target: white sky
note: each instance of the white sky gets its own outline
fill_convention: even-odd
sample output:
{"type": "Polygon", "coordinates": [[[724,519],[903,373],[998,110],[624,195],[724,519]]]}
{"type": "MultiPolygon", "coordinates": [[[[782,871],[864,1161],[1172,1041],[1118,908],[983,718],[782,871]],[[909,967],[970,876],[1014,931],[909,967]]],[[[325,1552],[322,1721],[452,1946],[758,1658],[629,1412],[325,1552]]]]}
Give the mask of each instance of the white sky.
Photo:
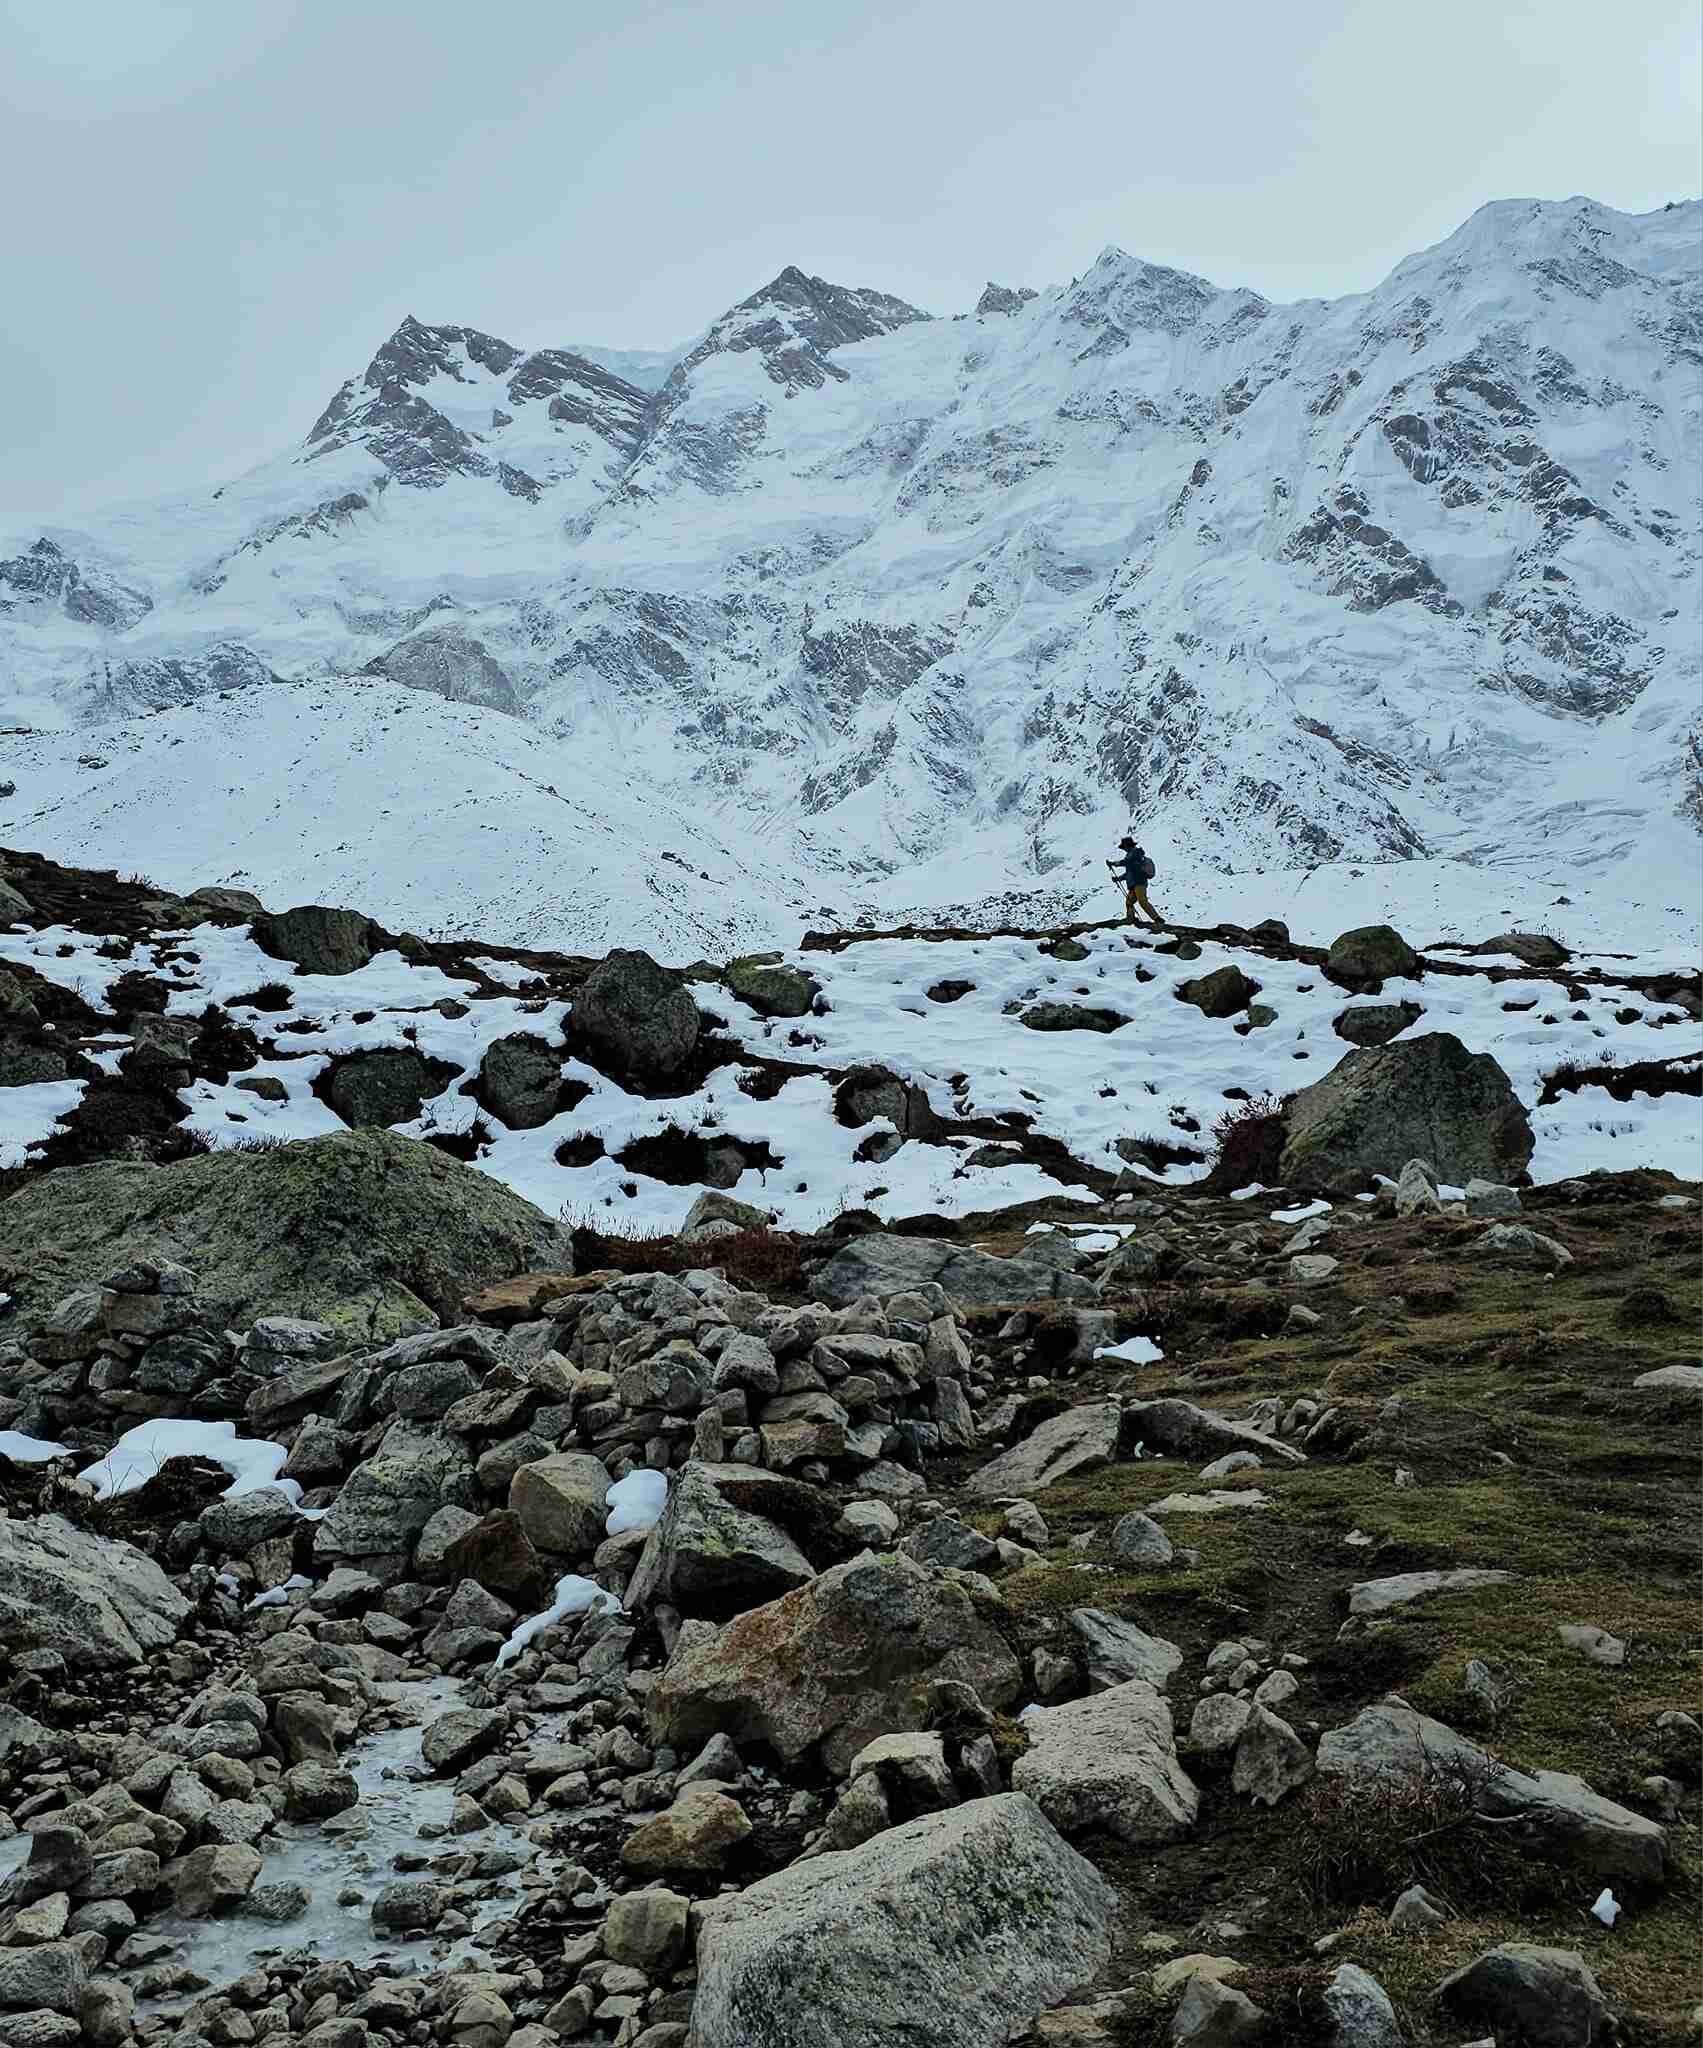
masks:
{"type": "Polygon", "coordinates": [[[1419,11],[1384,0],[1165,0],[868,0],[848,8],[817,0],[636,0],[623,12],[552,0],[0,0],[0,526],[52,524],[99,504],[226,476],[301,437],[330,395],[409,311],[535,345],[671,346],[791,262],[841,283],[878,285],[939,313],[967,309],[987,279],[1044,286],[1083,271],[1106,243],[1279,298],[1361,291],[1493,197],[1587,195],[1634,212],[1696,194],[1703,181],[1703,37],[1697,0],[1435,0],[1419,11]]]}

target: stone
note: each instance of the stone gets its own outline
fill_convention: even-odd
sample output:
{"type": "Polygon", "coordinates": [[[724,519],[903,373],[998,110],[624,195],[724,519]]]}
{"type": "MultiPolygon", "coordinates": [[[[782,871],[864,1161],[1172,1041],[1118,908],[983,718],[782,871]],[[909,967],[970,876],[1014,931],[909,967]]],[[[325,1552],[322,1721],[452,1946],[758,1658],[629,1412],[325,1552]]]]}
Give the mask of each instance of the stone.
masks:
{"type": "Polygon", "coordinates": [[[687,987],[643,951],[616,949],[593,969],[574,998],[568,1021],[569,1040],[597,1067],[619,1081],[630,1080],[644,1086],[670,1081],[688,1065],[697,1043],[702,1019],[687,987]]]}
{"type": "Polygon", "coordinates": [[[802,968],[748,955],[730,962],[722,977],[729,990],[763,1017],[792,1019],[810,1015],[821,985],[802,968]]]}
{"type": "Polygon", "coordinates": [[[1405,1889],[1396,1899],[1389,1916],[1389,1924],[1396,1932],[1424,1934],[1445,1923],[1448,1917],[1422,1885],[1414,1884],[1405,1889]]]}
{"type": "Polygon", "coordinates": [[[1481,953],[1509,953],[1529,966],[1542,969],[1562,966],[1572,957],[1568,948],[1548,934],[1509,932],[1491,938],[1472,950],[1481,953]]]}
{"type": "Polygon", "coordinates": [[[1406,1217],[1421,1214],[1441,1215],[1443,1207],[1435,1171],[1426,1160],[1412,1158],[1402,1168],[1397,1180],[1393,1205],[1398,1216],[1406,1217]]]}
{"type": "Polygon", "coordinates": [[[830,1306],[847,1307],[868,1294],[881,1298],[931,1284],[939,1285],[952,1302],[965,1308],[1056,1299],[1092,1300],[1094,1284],[1032,1255],[1003,1260],[951,1241],[877,1233],[848,1241],[809,1276],[816,1297],[830,1306]]]}
{"type": "Polygon", "coordinates": [[[293,1821],[320,1820],[344,1811],[358,1803],[358,1786],[353,1774],[320,1761],[306,1760],[291,1766],[284,1774],[285,1817],[293,1821]]]}
{"type": "Polygon", "coordinates": [[[451,1063],[428,1058],[411,1047],[385,1047],[351,1054],[336,1062],[324,1091],[330,1107],[353,1129],[378,1129],[418,1119],[426,1102],[439,1094],[458,1073],[451,1063]]]}
{"type": "Polygon", "coordinates": [[[1353,1045],[1362,1047],[1383,1045],[1400,1035],[1424,1014],[1424,1006],[1415,1002],[1405,1000],[1392,1004],[1362,1004],[1342,1011],[1332,1020],[1335,1034],[1353,1045]]]}
{"type": "Polygon", "coordinates": [[[1453,1035],[1439,1032],[1401,1038],[1385,1046],[1352,1050],[1323,1079],[1291,1097],[1285,1112],[1285,1145],[1278,1170],[1284,1183],[1294,1187],[1330,1186],[1370,1173],[1396,1174],[1412,1158],[1428,1159],[1441,1178],[1459,1186],[1474,1175],[1505,1183],[1524,1173],[1535,1145],[1529,1118],[1501,1067],[1488,1054],[1473,1054],[1453,1035]]]}
{"type": "Polygon", "coordinates": [[[265,1486],[231,1499],[220,1499],[203,1510],[198,1522],[203,1537],[216,1551],[227,1556],[246,1556],[264,1542],[295,1529],[299,1519],[295,1504],[279,1489],[265,1486]]]}
{"type": "Polygon", "coordinates": [[[1143,1679],[1161,1693],[1183,1661],[1182,1651],[1171,1642],[1148,1634],[1130,1621],[1091,1607],[1073,1610],[1067,1618],[1071,1632],[1084,1647],[1086,1673],[1091,1690],[1104,1691],[1133,1679],[1143,1679]]]}
{"type": "Polygon", "coordinates": [[[90,1982],[84,1991],[79,2010],[82,2036],[89,2048],[119,2048],[130,2040],[133,2031],[135,1999],[130,1987],[116,1978],[102,1978],[90,1982]]]}
{"type": "Polygon", "coordinates": [[[1023,1723],[1030,1745],[1011,1768],[1012,1790],[1029,1795],[1062,1833],[1104,1832],[1135,1844],[1158,1844],[1178,1839],[1192,1826],[1198,1811],[1198,1791],[1178,1762],[1170,1711],[1156,1690],[1139,1679],[1083,1699],[1029,1713],[1023,1723]]]}
{"type": "Polygon", "coordinates": [[[991,1460],[969,1477],[964,1490],[982,1499],[1009,1494],[1027,1496],[1069,1477],[1092,1471],[1111,1462],[1119,1443],[1120,1409],[1114,1400],[1073,1407],[1039,1425],[1026,1440],[991,1460]]]}
{"type": "Polygon", "coordinates": [[[662,1887],[650,1887],[621,1895],[612,1901],[603,1920],[601,1935],[603,1952],[611,1961],[641,1969],[651,1978],[665,1975],[686,1950],[690,1902],[686,1896],[662,1887]]]}
{"type": "Polygon", "coordinates": [[[1262,986],[1232,963],[1201,977],[1179,982],[1174,991],[1176,998],[1201,1010],[1206,1017],[1226,1020],[1246,1009],[1262,986]]]}
{"type": "Polygon", "coordinates": [[[1703,1402],[1703,1366],[1678,1364],[1653,1369],[1637,1376],[1632,1383],[1634,1390],[1647,1396],[1703,1402]]]}
{"type": "Polygon", "coordinates": [[[507,1507],[516,1514],[527,1537],[537,1549],[565,1556],[583,1556],[596,1549],[604,1538],[610,1475],[599,1459],[586,1453],[563,1452],[523,1466],[515,1472],[509,1488],[507,1507]]]}
{"type": "Polygon", "coordinates": [[[712,1223],[729,1225],[733,1231],[768,1230],[773,1222],[772,1213],[717,1190],[706,1190],[694,1200],[681,1224],[678,1234],[682,1241],[688,1241],[705,1226],[712,1223]]]}
{"type": "Polygon", "coordinates": [[[745,1468],[693,1460],[689,1461],[672,1484],[663,1515],[649,1533],[625,1598],[627,1606],[637,1612],[664,1600],[684,1615],[720,1620],[774,1598],[814,1579],[815,1570],[786,1530],[754,1507],[767,1499],[781,1512],[813,1513],[820,1500],[811,1488],[745,1468]]]}
{"type": "Polygon", "coordinates": [[[1001,2048],[1044,2010],[1093,1977],[1108,1959],[1115,1896],[1088,1862],[1068,1847],[1028,1799],[1007,1792],[905,1823],[854,1849],[800,1861],[740,1891],[706,1901],[697,1908],[699,1981],[691,2020],[697,2048],[883,2048],[903,2039],[939,2048],[1001,2048]]]}
{"type": "Polygon", "coordinates": [[[560,1093],[562,1054],[534,1033],[516,1032],[491,1041],[481,1058],[475,1099],[510,1129],[527,1130],[541,1127],[554,1117],[560,1093]]]}
{"type": "Polygon", "coordinates": [[[1422,1600],[1445,1594],[1468,1592],[1512,1582],[1517,1575],[1507,1571],[1473,1568],[1459,1568],[1405,1573],[1350,1585],[1348,1600],[1349,1623],[1356,1625],[1422,1600]]]}
{"type": "Polygon", "coordinates": [[[1232,1774],[1232,1790],[1256,1803],[1271,1807],[1314,1775],[1314,1755],[1289,1723],[1257,1702],[1251,1705],[1249,1718],[1237,1743],[1232,1774]]]}
{"type": "Polygon", "coordinates": [[[1034,1003],[1021,1012],[1018,1020],[1021,1025],[1035,1031],[1049,1033],[1079,1031],[1109,1034],[1126,1026],[1131,1020],[1127,1014],[1107,1007],[1049,1000],[1034,1003]]]}
{"type": "Polygon", "coordinates": [[[918,1525],[897,1547],[903,1554],[922,1564],[983,1571],[997,1559],[997,1545],[975,1529],[951,1516],[939,1516],[918,1525]]]}
{"type": "Polygon", "coordinates": [[[1250,1701],[1226,1692],[1216,1692],[1203,1696],[1194,1709],[1185,1745],[1190,1751],[1205,1755],[1219,1755],[1236,1747],[1254,1711],[1250,1701]]]}
{"type": "Polygon", "coordinates": [[[277,913],[260,912],[251,923],[251,938],[264,953],[291,963],[300,973],[338,976],[355,972],[369,963],[381,935],[366,916],[350,910],[320,905],[302,905],[277,913]]]}
{"type": "Polygon", "coordinates": [[[677,1748],[693,1748],[715,1732],[770,1745],[788,1762],[818,1748],[828,1768],[839,1773],[874,1735],[921,1728],[928,1718],[930,1686],[938,1679],[961,1679],[995,1710],[1014,1702],[1023,1684],[1020,1665],[997,1631],[986,1622],[964,1588],[895,1553],[864,1553],[777,1600],[734,1617],[722,1630],[684,1633],[648,1697],[647,1717],[653,1739],[677,1748]]]}
{"type": "Polygon", "coordinates": [[[477,1493],[472,1463],[462,1444],[401,1420],[388,1429],[375,1456],[354,1469],[315,1534],[315,1555],[327,1558],[385,1556],[410,1553],[417,1537],[449,1504],[466,1509],[477,1493]]]}
{"type": "Polygon", "coordinates": [[[439,1775],[456,1774],[496,1748],[508,1732],[508,1716],[499,1709],[461,1708],[443,1714],[424,1727],[421,1748],[423,1761],[439,1775]]]}
{"type": "Polygon", "coordinates": [[[226,1150],[161,1166],[119,1159],[38,1177],[0,1206],[0,1259],[19,1274],[12,1284],[24,1309],[53,1304],[73,1287],[96,1284],[118,1266],[162,1254],[192,1265],[207,1315],[225,1327],[244,1329],[266,1314],[289,1314],[326,1322],[344,1339],[377,1342],[459,1316],[462,1294],[533,1266],[571,1270],[571,1239],[562,1225],[487,1176],[427,1144],[386,1131],[344,1132],[259,1151],[226,1150]]]}
{"type": "Polygon", "coordinates": [[[642,1874],[666,1874],[677,1871],[701,1874],[719,1871],[729,1853],[752,1833],[751,1824],[738,1801],[709,1781],[690,1786],[667,1810],[631,1833],[621,1848],[624,1867],[642,1874]]]}
{"type": "Polygon", "coordinates": [[[1398,1700],[1388,1699],[1364,1710],[1352,1721],[1323,1735],[1315,1758],[1319,1774],[1374,1785],[1381,1781],[1421,1781],[1446,1770],[1471,1793],[1480,1810],[1507,1822],[1498,1833],[1530,1853],[1575,1867],[1594,1883],[1659,1884],[1667,1862],[1663,1828],[1598,1794],[1576,1775],[1549,1771],[1521,1772],[1497,1763],[1470,1741],[1398,1700]]]}
{"type": "Polygon", "coordinates": [[[1537,1265],[1566,1266],[1573,1263],[1573,1254],[1556,1239],[1522,1224],[1497,1223],[1462,1248],[1460,1256],[1479,1258],[1499,1258],[1537,1265]]]}
{"type": "Polygon", "coordinates": [[[175,1872],[174,1891],[177,1910],[185,1918],[203,1918],[233,1910],[247,1897],[263,1867],[262,1854],[247,1844],[216,1844],[195,1849],[182,1859],[175,1872]]]}
{"type": "Polygon", "coordinates": [[[60,1516],[50,1514],[0,1519],[0,1634],[14,1651],[32,1647],[56,1650],[74,1665],[114,1668],[144,1663],[174,1643],[191,1610],[189,1602],[153,1560],[131,1544],[75,1528],[60,1516]]]}
{"type": "Polygon", "coordinates": [[[1340,1261],[1328,1254],[1310,1254],[1302,1253],[1289,1258],[1288,1274],[1291,1283],[1304,1288],[1327,1284],[1340,1269],[1340,1261]]]}
{"type": "Polygon", "coordinates": [[[1264,1493],[1252,1488],[1234,1490],[1215,1489],[1199,1494],[1174,1493],[1150,1503],[1150,1512],[1157,1517],[1175,1514],[1190,1515],[1214,1515],[1231,1512],[1256,1512],[1270,1510],[1274,1503],[1264,1493]]]}
{"type": "Polygon", "coordinates": [[[77,1939],[69,1939],[21,1949],[0,1948],[0,2011],[39,2009],[75,2016],[79,2010],[90,1972],[83,1945],[77,1939]]]}
{"type": "Polygon", "coordinates": [[[1497,1217],[1520,1213],[1522,1206],[1519,1194],[1514,1188],[1475,1177],[1466,1182],[1463,1192],[1466,1211],[1469,1217],[1497,1217]]]}
{"type": "Polygon", "coordinates": [[[386,1884],[373,1901],[371,1919],[374,1926],[393,1932],[426,1931],[436,1926],[449,1907],[449,1888],[434,1882],[399,1880],[386,1884]]]}
{"type": "Polygon", "coordinates": [[[1191,1975],[1182,2002],[1172,2020],[1168,2038],[1175,2048],[1236,2048],[1236,2044],[1254,2041],[1263,2030],[1268,2015],[1242,1992],[1201,1971],[1191,1975]]]}
{"type": "Polygon", "coordinates": [[[1444,2010],[1463,2020],[1489,2024],[1512,2038],[1543,2044],[1543,2048],[1602,2048],[1612,2037],[1607,1999],[1589,1966],[1579,1953],[1516,1941],[1499,1944],[1442,1981],[1435,1996],[1444,2010]]]}
{"type": "Polygon", "coordinates": [[[1172,1563],[1175,1549],[1162,1529],[1151,1517],[1138,1511],[1123,1515],[1113,1528],[1110,1541],[1113,1552],[1121,1561],[1140,1567],[1155,1568],[1172,1563]]]}
{"type": "Polygon", "coordinates": [[[1424,972],[1424,961],[1394,928],[1384,924],[1357,928],[1340,935],[1330,947],[1324,966],[1325,976],[1337,985],[1376,994],[1385,978],[1412,979],[1424,972]]]}
{"type": "Polygon", "coordinates": [[[1381,1985],[1367,1971],[1352,1963],[1343,1963],[1334,1972],[1320,1994],[1332,2028],[1327,2048],[1403,2048],[1403,2039],[1391,2001],[1381,1985]]]}

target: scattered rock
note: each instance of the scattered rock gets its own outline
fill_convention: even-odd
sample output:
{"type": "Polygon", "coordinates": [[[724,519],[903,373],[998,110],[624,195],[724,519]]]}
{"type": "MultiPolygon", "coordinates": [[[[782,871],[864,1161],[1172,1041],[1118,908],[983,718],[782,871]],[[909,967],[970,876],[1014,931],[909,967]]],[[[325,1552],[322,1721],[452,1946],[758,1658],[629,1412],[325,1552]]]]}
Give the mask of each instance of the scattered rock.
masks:
{"type": "Polygon", "coordinates": [[[1198,1810],[1198,1792],[1178,1762],[1170,1711],[1156,1690],[1141,1680],[1134,1680],[1088,1698],[1028,1714],[1024,1722],[1030,1746],[1012,1767],[1012,1789],[1028,1795],[1063,1833],[1106,1832],[1130,1843],[1149,1844],[1176,1840],[1192,1826],[1198,1810]]]}
{"type": "Polygon", "coordinates": [[[1445,1979],[1437,1988],[1437,2001],[1447,2011],[1464,2020],[1488,2023],[1511,2037],[1544,2044],[1544,2048],[1597,2048],[1611,2037],[1608,2003],[1591,1969],[1579,1953],[1515,1941],[1498,1945],[1445,1979]]]}

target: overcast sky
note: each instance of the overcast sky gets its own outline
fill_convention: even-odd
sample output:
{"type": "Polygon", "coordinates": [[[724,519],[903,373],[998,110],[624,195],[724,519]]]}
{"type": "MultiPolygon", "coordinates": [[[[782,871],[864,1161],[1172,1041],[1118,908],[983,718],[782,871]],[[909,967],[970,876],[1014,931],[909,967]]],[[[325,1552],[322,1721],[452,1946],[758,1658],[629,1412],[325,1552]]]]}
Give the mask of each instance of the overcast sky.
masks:
{"type": "Polygon", "coordinates": [[[737,0],[608,8],[544,0],[0,0],[0,528],[68,521],[103,502],[222,478],[293,442],[405,314],[482,327],[520,345],[672,346],[791,262],[841,283],[878,285],[939,313],[966,309],[987,279],[1044,286],[1082,271],[1106,243],[1279,298],[1361,291],[1493,197],[1588,195],[1635,212],[1699,191],[1703,57],[1696,0],[1435,0],[1416,10],[1385,0],[1165,0],[862,0],[737,0]]]}

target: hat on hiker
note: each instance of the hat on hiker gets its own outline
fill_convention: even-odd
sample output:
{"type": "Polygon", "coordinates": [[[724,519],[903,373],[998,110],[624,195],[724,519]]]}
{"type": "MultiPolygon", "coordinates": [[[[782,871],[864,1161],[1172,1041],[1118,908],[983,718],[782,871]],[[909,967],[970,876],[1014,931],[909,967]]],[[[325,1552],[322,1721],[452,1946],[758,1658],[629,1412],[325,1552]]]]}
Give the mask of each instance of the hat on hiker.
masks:
{"type": "Polygon", "coordinates": [[[1121,847],[1130,848],[1136,846],[1136,841],[1131,837],[1126,835],[1118,842],[1121,847]]]}

